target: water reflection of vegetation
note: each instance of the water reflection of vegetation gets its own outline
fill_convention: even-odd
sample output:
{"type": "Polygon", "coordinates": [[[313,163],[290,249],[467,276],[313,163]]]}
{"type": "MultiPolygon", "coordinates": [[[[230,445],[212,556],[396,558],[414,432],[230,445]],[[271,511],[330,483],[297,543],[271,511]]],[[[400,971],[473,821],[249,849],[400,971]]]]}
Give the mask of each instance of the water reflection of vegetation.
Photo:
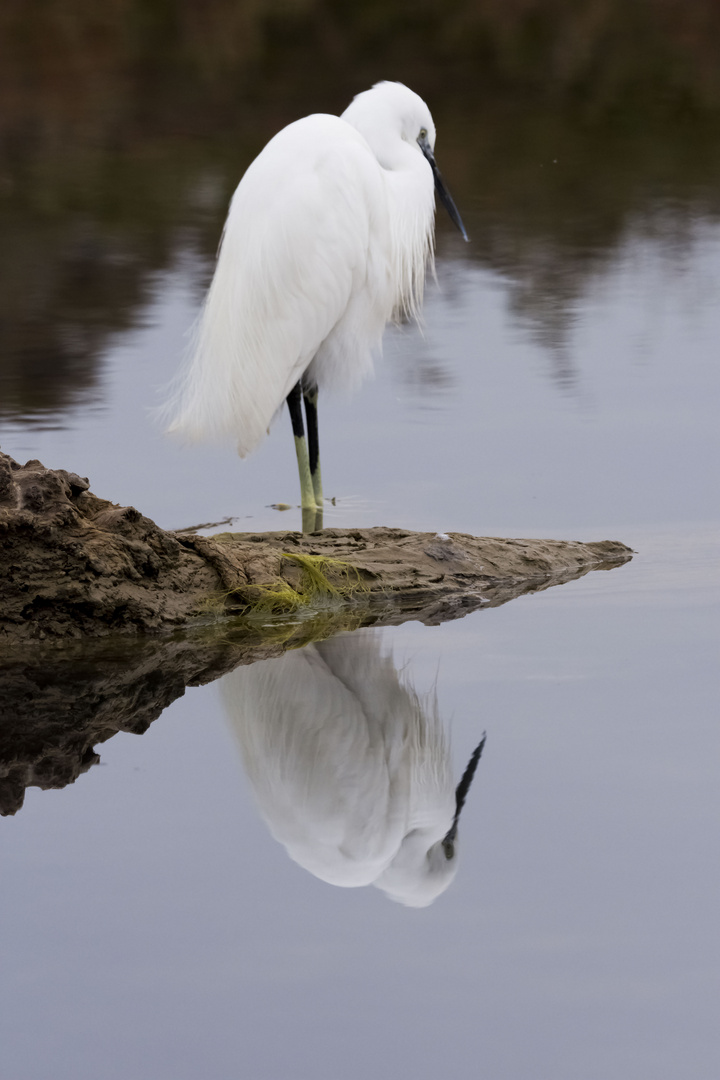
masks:
{"type": "Polygon", "coordinates": [[[220,212],[239,173],[225,157],[219,164],[213,153],[198,153],[195,147],[173,142],[109,154],[88,148],[82,155],[53,154],[47,158],[17,161],[5,176],[4,198],[0,202],[0,229],[4,238],[0,258],[0,373],[2,388],[0,409],[25,415],[40,414],[92,396],[98,376],[97,357],[111,335],[137,325],[151,296],[155,273],[169,268],[182,251],[208,260],[217,243],[220,212]]]}
{"type": "Polygon", "coordinates": [[[501,108],[475,123],[466,162],[457,161],[461,189],[472,205],[473,255],[500,273],[510,284],[512,309],[520,320],[531,323],[542,341],[551,347],[562,343],[574,304],[586,293],[589,282],[603,271],[625,240],[651,236],[661,247],[667,243],[676,251],[691,234],[698,219],[714,220],[720,210],[720,130],[712,118],[687,117],[681,122],[653,124],[634,116],[591,125],[575,122],[562,113],[521,112],[501,108]]]}
{"type": "Polygon", "coordinates": [[[715,63],[720,19],[715,3],[540,0],[430,3],[267,2],[119,0],[109,8],[74,0],[48,0],[42,16],[19,0],[5,4],[0,17],[0,138],[5,152],[0,177],[0,345],[1,409],[23,415],[45,414],[96,394],[98,358],[110,335],[138,324],[157,276],[189,252],[207,267],[214,251],[230,193],[247,162],[281,124],[313,108],[342,109],[352,92],[387,74],[404,79],[429,98],[438,123],[443,165],[473,232],[472,250],[463,254],[493,268],[509,282],[514,310],[552,346],[561,341],[571,307],[637,222],[672,224],[674,241],[686,221],[718,211],[720,70],[715,63]]]}
{"type": "Polygon", "coordinates": [[[203,132],[216,120],[223,124],[239,107],[272,100],[276,110],[290,116],[320,95],[326,106],[339,107],[349,91],[390,73],[436,99],[446,90],[485,95],[492,89],[578,105],[593,116],[630,104],[658,110],[720,107],[720,70],[717,64],[720,12],[714,0],[444,0],[272,0],[116,0],[108,6],[81,0],[45,0],[41,9],[22,0],[5,0],[0,17],[1,104],[6,127],[17,132],[27,122],[51,136],[71,126],[95,138],[171,123],[183,128],[199,123],[203,132]]]}

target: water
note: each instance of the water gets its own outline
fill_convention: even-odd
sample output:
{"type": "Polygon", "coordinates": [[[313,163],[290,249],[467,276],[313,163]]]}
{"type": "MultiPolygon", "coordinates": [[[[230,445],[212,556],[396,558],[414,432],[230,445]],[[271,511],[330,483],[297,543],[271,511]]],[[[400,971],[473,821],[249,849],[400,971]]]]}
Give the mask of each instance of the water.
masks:
{"type": "MultiPolygon", "coordinates": [[[[97,748],[102,760],[63,790],[28,789],[21,811],[3,821],[3,1068],[13,1080],[53,1078],[324,1078],[398,1075],[501,1078],[714,1080],[717,1068],[717,684],[718,604],[716,479],[718,456],[720,231],[703,178],[665,177],[662,185],[626,183],[620,209],[616,188],[537,179],[561,151],[480,174],[450,137],[441,163],[474,241],[470,249],[441,231],[437,285],[429,288],[424,327],[390,331],[377,377],[354,399],[321,401],[325,488],[338,499],[327,524],[386,524],[445,532],[622,540],[637,551],[631,563],[434,629],[411,623],[380,633],[377,648],[392,654],[399,676],[426,701],[434,693],[450,738],[455,781],[484,729],[488,743],[461,819],[457,877],[430,907],[416,910],[391,902],[376,888],[337,889],[293,862],[260,815],[218,683],[187,689],[142,736],[120,733],[97,748]]],[[[174,371],[201,294],[232,170],[219,155],[212,167],[193,161],[186,186],[161,221],[157,184],[173,171],[155,165],[142,175],[150,195],[128,195],[114,247],[103,215],[64,208],[53,228],[87,237],[75,260],[86,275],[67,280],[65,255],[52,265],[67,288],[64,301],[39,307],[24,363],[8,353],[1,434],[4,451],[90,476],[93,490],[173,528],[234,517],[236,529],[298,527],[299,509],[278,513],[269,504],[296,501],[292,441],[285,416],[256,455],[240,464],[230,449],[183,449],[163,439],[150,412],[174,371]],[[95,274],[107,287],[87,292],[95,274]]],[[[48,217],[28,212],[18,243],[38,268],[48,217]]],[[[111,170],[97,190],[114,191],[111,170]]]]}

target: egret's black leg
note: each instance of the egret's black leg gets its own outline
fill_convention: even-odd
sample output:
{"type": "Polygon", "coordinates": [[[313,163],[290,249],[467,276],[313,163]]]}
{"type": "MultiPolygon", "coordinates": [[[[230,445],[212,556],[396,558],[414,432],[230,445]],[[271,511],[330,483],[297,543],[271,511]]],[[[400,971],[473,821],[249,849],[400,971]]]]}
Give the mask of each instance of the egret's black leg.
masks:
{"type": "Polygon", "coordinates": [[[317,510],[309,462],[307,442],[306,443],[302,412],[302,390],[299,382],[288,395],[287,400],[294,435],[301,491],[301,504],[303,511],[303,531],[314,531],[314,518],[317,510]],[[311,524],[305,510],[312,511],[313,522],[311,524]]]}
{"type": "Polygon", "coordinates": [[[314,384],[307,385],[303,382],[302,389],[307,424],[308,440],[309,464],[316,506],[320,508],[323,504],[322,486],[320,466],[319,449],[318,415],[317,411],[318,389],[314,384]]]}

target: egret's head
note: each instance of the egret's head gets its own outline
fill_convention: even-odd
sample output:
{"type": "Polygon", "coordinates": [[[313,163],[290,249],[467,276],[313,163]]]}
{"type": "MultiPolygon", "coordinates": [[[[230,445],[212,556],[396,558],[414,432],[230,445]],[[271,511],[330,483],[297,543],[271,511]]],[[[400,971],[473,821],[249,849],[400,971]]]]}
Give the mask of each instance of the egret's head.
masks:
{"type": "Polygon", "coordinates": [[[342,117],[363,134],[384,164],[380,155],[391,155],[392,141],[399,139],[415,148],[419,147],[421,136],[433,149],[435,144],[435,128],[429,108],[420,97],[403,84],[394,82],[382,82],[356,96],[342,117]]]}
{"type": "Polygon", "coordinates": [[[377,93],[378,97],[387,113],[387,122],[392,126],[402,139],[413,147],[420,147],[424,144],[434,150],[436,138],[436,130],[430,110],[422,98],[401,83],[384,82],[375,85],[370,93],[377,93]]]}
{"type": "Polygon", "coordinates": [[[448,888],[456,875],[458,866],[455,840],[447,847],[444,837],[433,842],[428,846],[427,830],[415,830],[406,837],[400,850],[392,863],[374,883],[391,899],[411,907],[424,907],[429,905],[448,888]]]}
{"type": "Polygon", "coordinates": [[[438,837],[439,821],[411,830],[406,836],[397,854],[390,865],[374,883],[392,899],[411,907],[425,907],[432,903],[451,883],[457,873],[457,846],[459,818],[481,757],[486,738],[485,733],[473,752],[455,792],[455,811],[449,828],[438,837]]]}
{"type": "Polygon", "coordinates": [[[411,147],[422,154],[430,166],[437,196],[466,242],[469,238],[459,213],[435,161],[434,152],[436,133],[432,116],[425,102],[416,94],[401,83],[381,82],[369,90],[357,95],[342,117],[364,136],[382,166],[387,169],[407,168],[406,148],[411,147]]]}

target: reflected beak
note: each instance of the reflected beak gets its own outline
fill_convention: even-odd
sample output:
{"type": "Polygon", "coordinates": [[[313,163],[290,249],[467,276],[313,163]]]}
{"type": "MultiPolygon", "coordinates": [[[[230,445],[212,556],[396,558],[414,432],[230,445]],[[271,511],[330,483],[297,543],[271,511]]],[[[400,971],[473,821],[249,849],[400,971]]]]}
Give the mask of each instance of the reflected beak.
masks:
{"type": "Polygon", "coordinates": [[[451,219],[460,232],[466,242],[470,241],[458,210],[452,198],[436,163],[433,152],[426,138],[418,138],[418,144],[422,152],[429,163],[433,172],[436,193],[440,201],[447,211],[451,219]]]}
{"type": "Polygon", "coordinates": [[[463,775],[456,789],[456,808],[452,824],[441,843],[447,860],[453,859],[455,852],[455,844],[457,836],[459,818],[476,771],[486,740],[486,734],[484,733],[480,742],[473,752],[463,775]]]}

